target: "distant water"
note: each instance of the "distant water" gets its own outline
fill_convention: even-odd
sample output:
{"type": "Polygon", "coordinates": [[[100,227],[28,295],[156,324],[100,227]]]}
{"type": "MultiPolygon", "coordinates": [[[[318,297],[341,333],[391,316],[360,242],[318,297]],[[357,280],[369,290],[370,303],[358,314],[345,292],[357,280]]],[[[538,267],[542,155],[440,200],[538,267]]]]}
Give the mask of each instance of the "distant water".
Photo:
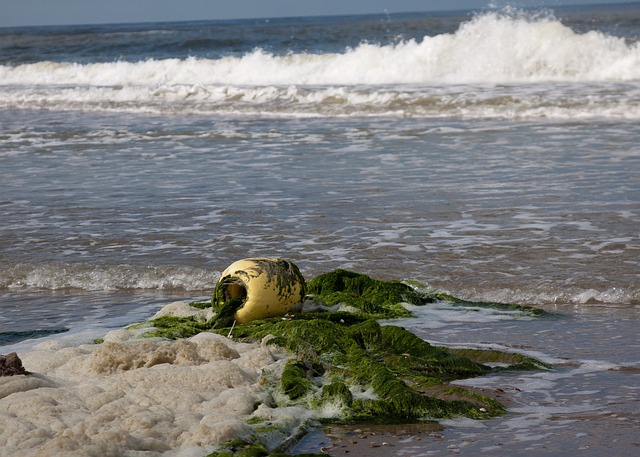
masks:
{"type": "MultiPolygon", "coordinates": [[[[584,312],[612,331],[611,338],[636,344],[640,282],[640,3],[629,4],[526,11],[514,9],[444,13],[0,29],[0,347],[0,352],[29,346],[25,338],[56,333],[96,333],[147,318],[168,300],[209,297],[221,270],[237,259],[252,256],[282,256],[297,263],[307,278],[340,266],[382,278],[412,279],[469,299],[533,304],[570,313],[562,328],[579,329],[584,312]]],[[[525,323],[516,331],[539,342],[538,350],[558,359],[573,343],[597,360],[596,342],[587,338],[546,341],[535,324],[525,323]]],[[[629,345],[617,365],[637,365],[637,345],[629,345]]],[[[492,342],[492,329],[481,341],[492,342]]]]}

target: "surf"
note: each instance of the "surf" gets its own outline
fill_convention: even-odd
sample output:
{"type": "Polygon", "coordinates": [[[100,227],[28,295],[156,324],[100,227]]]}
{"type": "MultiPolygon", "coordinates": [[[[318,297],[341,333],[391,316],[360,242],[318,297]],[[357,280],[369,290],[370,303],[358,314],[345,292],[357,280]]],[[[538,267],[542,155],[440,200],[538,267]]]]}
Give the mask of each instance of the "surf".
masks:
{"type": "Polygon", "coordinates": [[[4,86],[134,86],[213,85],[259,86],[272,85],[329,85],[498,83],[553,81],[573,82],[580,81],[629,81],[640,79],[640,50],[637,43],[628,44],[624,39],[593,30],[585,33],[576,32],[549,13],[544,15],[508,10],[480,14],[461,24],[455,32],[430,36],[426,34],[421,40],[410,39],[387,44],[363,42],[340,53],[307,53],[301,52],[278,55],[258,47],[240,56],[229,56],[213,59],[192,56],[172,59],[147,59],[134,62],[119,61],[100,63],[51,62],[47,61],[14,66],[6,65],[0,67],[0,83],[4,86]]]}

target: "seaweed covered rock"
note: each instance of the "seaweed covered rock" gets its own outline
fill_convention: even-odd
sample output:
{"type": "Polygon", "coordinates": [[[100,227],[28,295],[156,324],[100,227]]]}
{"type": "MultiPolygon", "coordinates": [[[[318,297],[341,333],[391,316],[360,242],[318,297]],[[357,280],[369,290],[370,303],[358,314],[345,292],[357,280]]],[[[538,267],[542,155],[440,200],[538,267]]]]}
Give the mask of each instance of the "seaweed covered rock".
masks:
{"type": "Polygon", "coordinates": [[[407,420],[428,417],[442,418],[461,415],[475,418],[488,417],[503,413],[505,408],[489,398],[478,395],[452,401],[426,394],[436,392],[449,381],[489,373],[492,368],[434,346],[398,326],[382,326],[373,319],[350,325],[332,322],[317,315],[316,319],[296,319],[285,321],[266,321],[237,327],[234,331],[235,337],[261,339],[268,335],[275,336],[268,342],[285,347],[295,354],[283,373],[281,388],[292,402],[303,402],[310,408],[333,401],[343,407],[343,419],[362,420],[407,420]]]}
{"type": "Polygon", "coordinates": [[[522,305],[486,302],[474,302],[463,300],[445,293],[432,291],[397,281],[383,281],[374,279],[366,275],[344,270],[336,270],[317,276],[306,284],[296,265],[281,259],[249,259],[257,270],[248,267],[242,274],[236,269],[233,276],[224,271],[210,301],[188,303],[191,307],[199,309],[212,309],[214,317],[204,322],[198,315],[184,316],[165,315],[151,320],[155,329],[148,332],[148,336],[174,338],[190,337],[202,331],[229,328],[236,323],[247,323],[254,319],[263,319],[276,316],[285,316],[295,312],[296,319],[315,318],[319,316],[329,321],[352,324],[371,319],[410,317],[411,313],[405,305],[422,306],[437,302],[445,302],[460,306],[497,309],[532,317],[540,317],[546,313],[540,309],[522,305]],[[249,290],[239,278],[258,274],[262,275],[262,286],[249,290]],[[323,306],[311,312],[299,313],[306,292],[307,301],[323,306]],[[261,287],[268,292],[264,298],[253,297],[249,302],[249,293],[254,293],[261,287]],[[264,306],[279,297],[283,297],[285,305],[264,306]],[[248,319],[237,320],[240,315],[247,317],[246,310],[258,310],[248,319]],[[272,263],[266,270],[257,266],[272,263]],[[280,276],[276,275],[276,270],[280,270],[280,276]]]}
{"type": "MultiPolygon", "coordinates": [[[[409,420],[427,417],[440,418],[460,415],[475,418],[490,417],[504,412],[503,406],[490,398],[449,385],[450,381],[503,370],[546,369],[550,367],[532,358],[495,351],[466,350],[435,347],[402,327],[380,324],[377,319],[410,316],[406,304],[420,306],[439,301],[476,306],[514,309],[533,316],[539,315],[534,308],[488,303],[470,303],[441,293],[431,293],[398,281],[380,281],[365,275],[343,270],[336,270],[316,277],[306,284],[311,301],[324,306],[311,311],[276,317],[239,322],[228,318],[232,315],[218,307],[216,316],[205,322],[195,316],[180,317],[164,316],[154,320],[148,335],[172,338],[190,337],[203,331],[213,331],[238,338],[259,341],[269,336],[269,343],[289,349],[293,356],[282,372],[279,388],[287,402],[317,409],[330,403],[340,408],[342,419],[372,420],[409,420]]],[[[227,285],[226,289],[216,289],[212,302],[219,305],[246,298],[235,279],[224,276],[219,284],[227,285]]],[[[297,296],[301,289],[286,280],[287,296],[297,296]]],[[[269,286],[283,280],[272,277],[264,285],[269,286]]],[[[200,308],[208,306],[206,302],[191,304],[200,308]]],[[[287,267],[294,278],[300,272],[287,267]]]]}
{"type": "Polygon", "coordinates": [[[387,281],[377,280],[366,275],[346,270],[339,269],[314,277],[307,285],[308,294],[313,301],[329,306],[343,305],[343,309],[358,313],[364,314],[371,318],[389,318],[408,317],[412,314],[406,309],[405,304],[417,306],[421,306],[441,301],[451,304],[520,312],[524,315],[536,317],[544,315],[545,311],[541,309],[524,305],[490,302],[478,302],[465,300],[443,292],[428,290],[423,287],[413,286],[398,280],[387,281]]]}
{"type": "Polygon", "coordinates": [[[313,300],[329,306],[341,304],[367,314],[371,317],[408,317],[411,313],[401,304],[406,303],[414,305],[424,305],[435,301],[435,297],[419,292],[410,286],[399,281],[382,281],[374,279],[366,275],[344,270],[335,270],[328,273],[322,274],[312,279],[308,284],[307,289],[313,300]]]}

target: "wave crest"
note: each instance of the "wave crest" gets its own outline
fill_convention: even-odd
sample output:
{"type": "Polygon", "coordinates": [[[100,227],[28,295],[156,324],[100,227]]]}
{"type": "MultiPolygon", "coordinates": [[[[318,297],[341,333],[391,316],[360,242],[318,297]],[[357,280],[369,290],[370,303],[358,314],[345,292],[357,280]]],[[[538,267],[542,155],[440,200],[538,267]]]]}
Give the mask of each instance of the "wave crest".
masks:
{"type": "Polygon", "coordinates": [[[180,267],[164,265],[142,266],[133,265],[99,266],[80,264],[45,263],[37,266],[24,264],[0,266],[0,289],[35,289],[56,290],[77,289],[85,291],[110,291],[127,290],[196,291],[213,290],[219,277],[219,273],[191,267],[180,267]]]}
{"type": "MultiPolygon", "coordinates": [[[[39,265],[20,264],[10,265],[0,265],[0,290],[32,289],[49,290],[74,290],[105,292],[147,290],[168,292],[175,291],[204,292],[208,294],[214,289],[221,272],[185,266],[155,265],[144,266],[138,265],[102,265],[46,263],[39,265]]],[[[492,288],[473,287],[469,288],[458,288],[451,284],[452,294],[473,301],[512,303],[533,305],[552,304],[635,304],[640,303],[640,290],[614,287],[604,290],[576,286],[560,288],[548,284],[544,287],[492,288]]]]}
{"type": "Polygon", "coordinates": [[[458,295],[472,301],[480,301],[506,303],[515,303],[534,306],[543,305],[581,305],[614,304],[632,305],[640,303],[640,290],[615,287],[601,290],[585,287],[576,286],[565,288],[558,288],[550,285],[540,288],[536,287],[528,288],[507,288],[480,290],[476,289],[457,291],[458,295]]]}
{"type": "Polygon", "coordinates": [[[230,56],[213,59],[192,57],[132,62],[121,61],[89,64],[44,62],[0,67],[0,108],[8,108],[180,114],[261,115],[306,117],[321,116],[381,116],[492,118],[539,118],[586,119],[600,117],[623,119],[640,119],[640,45],[596,31],[579,34],[550,15],[533,15],[512,11],[483,13],[460,25],[458,31],[388,44],[363,43],[339,53],[274,55],[258,48],[241,56],[230,56]]]}
{"type": "Polygon", "coordinates": [[[85,64],[45,62],[0,67],[0,82],[4,85],[125,86],[222,85],[341,85],[458,83],[499,83],[553,81],[626,81],[640,79],[640,50],[638,43],[628,44],[622,39],[593,30],[580,35],[551,15],[535,15],[509,11],[483,13],[461,24],[456,32],[423,37],[422,41],[411,40],[385,45],[364,43],[340,53],[275,55],[258,48],[240,57],[169,59],[85,64]]]}

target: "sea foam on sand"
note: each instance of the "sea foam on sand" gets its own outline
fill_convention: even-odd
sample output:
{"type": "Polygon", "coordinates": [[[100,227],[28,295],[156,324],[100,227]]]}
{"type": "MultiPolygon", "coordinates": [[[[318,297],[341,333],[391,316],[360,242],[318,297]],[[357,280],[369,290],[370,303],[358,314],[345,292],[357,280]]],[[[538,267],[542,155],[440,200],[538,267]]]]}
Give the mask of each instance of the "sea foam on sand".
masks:
{"type": "MultiPolygon", "coordinates": [[[[41,343],[30,352],[19,354],[25,367],[32,375],[0,378],[0,447],[8,456],[148,456],[155,455],[178,456],[203,456],[228,439],[249,435],[252,431],[246,420],[251,416],[282,419],[284,411],[270,408],[274,404],[268,385],[280,376],[288,358],[286,353],[273,346],[235,342],[218,334],[202,333],[188,339],[173,341],[143,338],[142,334],[150,329],[116,330],[105,335],[103,343],[74,346],[56,339],[41,343]]],[[[289,411],[285,418],[293,429],[304,415],[301,411],[289,411]]],[[[189,311],[184,305],[170,304],[162,313],[189,311]]]]}

